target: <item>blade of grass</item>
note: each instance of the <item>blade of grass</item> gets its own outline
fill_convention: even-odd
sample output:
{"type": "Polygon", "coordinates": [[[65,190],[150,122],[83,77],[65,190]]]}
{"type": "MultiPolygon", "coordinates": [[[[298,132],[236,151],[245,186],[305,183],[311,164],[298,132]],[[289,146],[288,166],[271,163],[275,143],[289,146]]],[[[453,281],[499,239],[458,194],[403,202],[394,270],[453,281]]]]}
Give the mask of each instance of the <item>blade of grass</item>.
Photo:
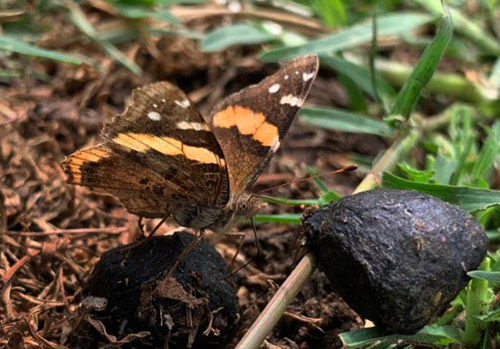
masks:
{"type": "Polygon", "coordinates": [[[496,271],[490,271],[476,270],[474,271],[468,272],[467,275],[474,279],[486,280],[487,281],[494,284],[500,284],[500,272],[496,271]]]}
{"type": "MultiPolygon", "coordinates": [[[[463,75],[452,73],[442,73],[436,72],[426,86],[426,91],[433,93],[438,93],[450,96],[465,101],[477,103],[478,102],[494,100],[498,97],[498,91],[495,87],[486,89],[478,84],[468,80],[463,75]]],[[[384,60],[379,58],[376,62],[377,71],[387,82],[394,86],[403,86],[408,79],[412,71],[413,67],[409,65],[397,62],[384,60]]]]}
{"type": "Polygon", "coordinates": [[[278,214],[276,215],[259,215],[253,216],[253,221],[257,223],[276,223],[291,224],[295,224],[300,225],[301,223],[301,219],[302,215],[300,214],[278,214]]]}
{"type": "MultiPolygon", "coordinates": [[[[468,346],[475,347],[479,342],[486,326],[486,323],[479,319],[478,316],[483,315],[487,312],[490,302],[488,299],[489,295],[488,281],[484,279],[473,279],[470,283],[470,287],[468,291],[468,295],[465,312],[466,316],[465,325],[465,332],[463,338],[463,343],[468,346]]],[[[486,258],[481,264],[479,268],[482,271],[487,272],[490,268],[490,262],[489,258],[486,258]]]]}
{"type": "Polygon", "coordinates": [[[472,171],[472,175],[474,179],[479,178],[483,178],[486,173],[493,168],[495,159],[498,155],[500,151],[500,122],[497,121],[489,130],[489,134],[481,149],[478,159],[474,163],[472,171]]]}
{"type": "Polygon", "coordinates": [[[319,178],[318,173],[316,169],[312,167],[307,167],[307,170],[309,174],[313,179],[315,184],[322,193],[329,191],[325,183],[319,178]]]}
{"type": "Polygon", "coordinates": [[[166,22],[172,24],[176,25],[181,24],[181,21],[176,17],[171,14],[164,8],[150,8],[143,6],[135,6],[124,4],[115,3],[115,7],[117,8],[121,15],[127,18],[134,19],[142,19],[155,18],[166,22]]]}
{"type": "Polygon", "coordinates": [[[441,24],[438,29],[435,37],[431,43],[426,47],[417,65],[413,70],[409,78],[403,86],[394,103],[391,113],[408,117],[414,106],[422,90],[427,84],[433,75],[442,56],[451,39],[453,31],[452,19],[446,7],[445,7],[442,15],[441,24]]]}
{"type": "Polygon", "coordinates": [[[201,43],[202,50],[206,52],[211,52],[223,50],[233,45],[248,44],[256,44],[266,42],[276,37],[272,34],[254,26],[243,24],[236,24],[223,27],[220,27],[207,34],[201,43]]]}
{"type": "Polygon", "coordinates": [[[69,17],[72,22],[85,34],[90,38],[98,43],[108,54],[130,70],[134,73],[138,75],[142,72],[140,67],[135,63],[131,61],[120,51],[113,45],[110,42],[100,39],[97,32],[87,19],[84,13],[76,3],[67,3],[69,11],[69,17]]]}
{"type": "Polygon", "coordinates": [[[500,88],[500,58],[498,58],[492,68],[491,73],[489,77],[489,81],[497,87],[495,88],[500,88]]]}
{"type": "Polygon", "coordinates": [[[345,347],[354,348],[365,347],[378,341],[391,341],[406,340],[414,342],[431,344],[432,345],[447,345],[458,342],[461,338],[461,333],[457,328],[450,326],[441,326],[437,327],[427,326],[414,335],[398,335],[400,334],[388,335],[376,328],[367,328],[343,333],[339,335],[342,342],[345,347]]]}
{"type": "Polygon", "coordinates": [[[344,24],[347,18],[346,8],[341,0],[314,0],[312,6],[315,11],[317,15],[323,19],[327,26],[332,27],[344,24]]]}
{"type": "Polygon", "coordinates": [[[477,316],[478,318],[479,319],[484,322],[496,322],[500,321],[500,308],[488,312],[484,315],[477,316]]]}
{"type": "MultiPolygon", "coordinates": [[[[129,27],[122,27],[120,28],[112,29],[104,31],[100,31],[98,34],[98,39],[101,40],[108,41],[114,44],[121,43],[126,43],[131,41],[136,40],[140,37],[140,33],[136,29],[129,27]]],[[[150,26],[152,27],[144,27],[143,30],[147,33],[148,37],[163,37],[170,36],[181,37],[191,39],[202,40],[205,36],[201,33],[180,28],[181,29],[168,30],[163,28],[150,26]]]]}
{"type": "MultiPolygon", "coordinates": [[[[458,34],[459,33],[468,39],[486,52],[492,55],[499,56],[500,54],[500,45],[497,39],[490,36],[486,31],[470,20],[457,9],[450,8],[451,15],[454,19],[454,28],[458,34]]],[[[421,6],[434,15],[438,16],[443,10],[440,1],[430,0],[413,0],[413,2],[421,6]]]]}
{"type": "MultiPolygon", "coordinates": [[[[317,40],[310,41],[306,44],[292,47],[285,47],[267,51],[260,55],[260,59],[264,61],[276,61],[290,59],[301,55],[305,55],[314,53],[319,54],[332,53],[353,48],[370,42],[372,35],[372,23],[368,21],[351,27],[317,40]]],[[[431,16],[416,13],[398,12],[381,15],[377,20],[378,35],[398,35],[413,30],[422,25],[432,20],[431,16]]]]}
{"type": "Polygon", "coordinates": [[[320,205],[320,200],[316,199],[286,199],[273,197],[265,196],[258,195],[257,197],[268,203],[275,204],[291,206],[299,206],[303,205],[305,206],[320,205]]]}
{"type": "MultiPolygon", "coordinates": [[[[369,60],[369,64],[370,82],[372,87],[374,99],[379,102],[382,101],[378,92],[377,83],[377,78],[375,66],[375,58],[377,54],[377,20],[376,22],[377,15],[375,12],[372,17],[372,38],[370,48],[369,60]]],[[[389,110],[389,105],[385,99],[383,104],[387,113],[389,110]]]]}
{"type": "Polygon", "coordinates": [[[451,178],[453,173],[456,169],[457,165],[457,161],[438,153],[435,166],[433,179],[436,183],[441,184],[449,184],[451,178]]]}
{"type": "Polygon", "coordinates": [[[393,135],[393,129],[383,122],[369,117],[332,108],[302,108],[299,115],[300,120],[306,124],[315,126],[327,129],[353,133],[360,133],[380,135],[380,136],[389,137],[393,135]]]}
{"type": "Polygon", "coordinates": [[[19,53],[25,55],[36,57],[44,58],[66,63],[78,65],[83,64],[91,64],[90,58],[84,57],[80,57],[73,55],[65,54],[54,51],[41,48],[22,41],[17,38],[11,37],[3,33],[0,37],[0,50],[2,50],[19,53]]]}
{"type": "Polygon", "coordinates": [[[500,205],[500,191],[485,189],[477,189],[468,187],[444,185],[433,184],[412,182],[388,173],[384,173],[382,177],[382,186],[386,188],[403,189],[415,190],[424,193],[437,197],[448,202],[459,206],[466,211],[471,212],[479,210],[483,210],[491,206],[495,206],[500,205]]]}
{"type": "Polygon", "coordinates": [[[165,4],[165,5],[182,4],[203,4],[207,1],[205,0],[158,0],[158,3],[165,4]]]}

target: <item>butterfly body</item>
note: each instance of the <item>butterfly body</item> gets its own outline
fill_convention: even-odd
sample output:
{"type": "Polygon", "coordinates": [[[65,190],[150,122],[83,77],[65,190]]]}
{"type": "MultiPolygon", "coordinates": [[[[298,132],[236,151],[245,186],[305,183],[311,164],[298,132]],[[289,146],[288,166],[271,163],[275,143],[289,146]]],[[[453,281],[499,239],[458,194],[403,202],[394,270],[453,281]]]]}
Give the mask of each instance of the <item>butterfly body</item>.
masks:
{"type": "Polygon", "coordinates": [[[251,216],[259,206],[258,201],[246,192],[271,159],[308,93],[318,68],[317,56],[306,56],[293,61],[260,83],[228,97],[216,106],[206,122],[184,93],[176,87],[166,82],[159,82],[134,90],[131,104],[124,113],[115,117],[103,129],[104,143],[78,151],[66,158],[63,167],[68,176],[68,182],[89,187],[93,191],[118,197],[130,213],[149,218],[161,218],[172,217],[177,224],[197,229],[226,230],[235,216],[251,216]]]}

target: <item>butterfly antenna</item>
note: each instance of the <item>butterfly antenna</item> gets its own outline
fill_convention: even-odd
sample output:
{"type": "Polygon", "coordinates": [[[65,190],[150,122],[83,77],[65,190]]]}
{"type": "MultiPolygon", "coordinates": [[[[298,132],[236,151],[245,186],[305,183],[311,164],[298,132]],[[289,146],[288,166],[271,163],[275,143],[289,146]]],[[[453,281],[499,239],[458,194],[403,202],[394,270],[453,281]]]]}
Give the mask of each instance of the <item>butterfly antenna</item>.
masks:
{"type": "Polygon", "coordinates": [[[313,177],[313,176],[309,175],[304,178],[299,179],[288,182],[275,186],[263,189],[254,194],[254,196],[259,197],[259,195],[258,194],[266,192],[294,184],[306,181],[308,181],[316,177],[317,178],[323,178],[330,175],[334,174],[338,174],[346,172],[350,172],[356,170],[358,166],[354,165],[349,165],[342,168],[335,170],[330,171],[323,174],[320,174],[313,177]]]}

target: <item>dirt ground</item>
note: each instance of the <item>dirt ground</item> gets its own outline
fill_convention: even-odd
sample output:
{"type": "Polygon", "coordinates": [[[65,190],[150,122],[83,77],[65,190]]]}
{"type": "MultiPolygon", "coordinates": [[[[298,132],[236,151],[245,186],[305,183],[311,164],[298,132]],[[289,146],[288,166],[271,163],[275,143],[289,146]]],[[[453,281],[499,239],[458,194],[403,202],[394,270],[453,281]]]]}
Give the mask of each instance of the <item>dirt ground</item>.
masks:
{"type": "MultiPolygon", "coordinates": [[[[81,292],[92,269],[102,253],[120,244],[131,243],[139,238],[138,217],[128,213],[116,199],[93,194],[87,189],[66,184],[60,164],[64,157],[82,147],[99,143],[101,126],[114,115],[122,112],[132,89],[152,81],[169,80],[184,90],[205,115],[223,97],[261,79],[277,69],[277,65],[264,65],[255,58],[258,51],[238,48],[211,54],[201,52],[195,41],[175,37],[158,38],[121,45],[120,49],[137,62],[145,72],[140,76],[136,76],[106,56],[98,46],[85,39],[63,20],[56,18],[54,27],[44,40],[46,46],[70,52],[82,52],[96,60],[99,70],[85,66],[74,66],[18,56],[14,56],[0,65],[22,67],[26,73],[20,78],[2,81],[0,85],[0,230],[4,232],[0,256],[1,290],[0,325],[0,347],[58,347],[64,344],[73,326],[72,317],[82,301],[81,292]]],[[[347,153],[354,152],[373,157],[387,145],[378,137],[342,134],[304,126],[295,122],[275,158],[253,188],[257,191],[288,183],[265,194],[287,198],[314,198],[320,194],[312,181],[293,182],[308,176],[306,166],[313,166],[324,173],[349,164],[347,153]]],[[[254,258],[252,263],[234,276],[241,312],[237,333],[230,347],[236,343],[293,268],[297,253],[300,227],[280,224],[261,224],[256,227],[263,253],[258,256],[250,224],[239,224],[235,232],[245,232],[245,241],[234,268],[254,258]]],[[[267,340],[266,347],[302,348],[338,347],[337,334],[363,325],[362,321],[337,297],[323,274],[317,270],[267,340]]],[[[334,75],[321,70],[307,103],[313,105],[346,106],[347,100],[334,75]]],[[[341,195],[349,194],[364,174],[359,171],[325,177],[325,183],[341,195]]],[[[237,249],[238,238],[207,233],[205,237],[230,263],[237,249]]],[[[263,213],[300,213],[301,209],[270,205],[263,213]]],[[[159,230],[159,235],[171,233],[177,227],[165,224],[159,230]]],[[[146,230],[151,230],[158,220],[146,220],[146,230]]],[[[193,22],[192,26],[206,26],[206,23],[193,22]]],[[[105,16],[95,10],[90,16],[105,16]]]]}

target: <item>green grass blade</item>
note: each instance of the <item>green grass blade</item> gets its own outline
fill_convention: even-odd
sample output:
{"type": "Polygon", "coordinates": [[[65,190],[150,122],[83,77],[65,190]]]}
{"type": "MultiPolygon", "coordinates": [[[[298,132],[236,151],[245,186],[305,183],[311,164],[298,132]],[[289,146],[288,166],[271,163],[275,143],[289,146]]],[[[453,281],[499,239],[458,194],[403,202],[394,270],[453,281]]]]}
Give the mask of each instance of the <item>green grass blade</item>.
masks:
{"type": "MultiPolygon", "coordinates": [[[[465,320],[465,331],[462,340],[467,347],[476,347],[483,336],[487,326],[488,325],[477,317],[486,314],[490,306],[491,301],[493,301],[493,297],[490,297],[490,292],[488,280],[483,278],[475,278],[473,277],[467,290],[467,300],[465,310],[466,317],[465,320]]],[[[485,258],[479,267],[479,271],[487,273],[490,271],[490,258],[485,258]]]]}
{"type": "Polygon", "coordinates": [[[327,26],[333,27],[344,24],[347,20],[347,16],[346,9],[342,0],[314,0],[312,6],[318,16],[323,19],[327,26]]]}
{"type": "MultiPolygon", "coordinates": [[[[481,49],[488,53],[496,56],[500,55],[500,45],[497,39],[494,38],[483,29],[460,12],[459,10],[451,8],[450,11],[454,21],[454,30],[468,39],[481,49]]],[[[412,0],[416,3],[423,7],[428,11],[436,16],[442,12],[442,6],[440,1],[432,0],[412,0]]]]}
{"type": "Polygon", "coordinates": [[[485,280],[492,283],[496,284],[500,284],[500,272],[496,271],[489,271],[475,270],[467,273],[467,275],[474,279],[478,279],[485,280]]]}
{"type": "Polygon", "coordinates": [[[400,335],[396,334],[392,335],[387,335],[375,327],[362,329],[340,334],[340,338],[345,346],[343,347],[354,348],[365,347],[379,341],[390,341],[394,342],[398,340],[405,340],[436,345],[450,345],[448,344],[459,342],[461,335],[460,331],[457,328],[449,326],[427,326],[414,335],[400,335]]]}
{"type": "MultiPolygon", "coordinates": [[[[136,40],[140,38],[140,33],[135,29],[131,27],[123,27],[118,29],[114,29],[98,32],[98,40],[108,41],[113,44],[126,43],[136,40]]],[[[182,28],[170,30],[153,26],[151,27],[144,27],[143,30],[149,37],[168,37],[166,36],[179,37],[197,40],[202,40],[205,36],[201,33],[182,28]]]]}
{"type": "Polygon", "coordinates": [[[69,17],[72,22],[85,34],[90,38],[100,44],[103,49],[111,56],[134,73],[138,75],[142,72],[141,68],[134,62],[130,61],[126,56],[113,45],[109,42],[104,40],[100,40],[97,32],[85,16],[82,10],[77,5],[72,3],[68,3],[69,9],[69,17]]]}
{"type": "Polygon", "coordinates": [[[22,41],[16,38],[3,34],[0,37],[0,50],[8,51],[30,56],[44,58],[66,63],[78,65],[83,64],[90,64],[91,60],[86,57],[80,57],[73,55],[65,54],[54,51],[41,48],[22,41]]]}
{"type": "Polygon", "coordinates": [[[500,191],[485,189],[478,189],[467,187],[443,185],[412,182],[385,172],[382,177],[382,186],[386,188],[403,189],[413,190],[428,194],[439,198],[452,204],[458,205],[463,209],[469,212],[480,210],[483,210],[491,206],[500,205],[500,191]]]}
{"type": "Polygon", "coordinates": [[[487,139],[482,147],[478,158],[475,162],[472,171],[472,176],[476,179],[482,178],[488,171],[492,169],[494,165],[494,161],[500,151],[500,122],[497,121],[489,130],[489,134],[487,139]]]}
{"type": "MultiPolygon", "coordinates": [[[[487,314],[477,316],[477,318],[485,322],[496,322],[500,321],[500,309],[496,309],[485,313],[487,314]]],[[[500,276],[499,274],[496,278],[500,281],[500,276]]]]}
{"type": "Polygon", "coordinates": [[[202,4],[206,3],[206,0],[158,0],[158,3],[167,5],[182,4],[187,4],[185,5],[192,4],[202,4]]]}
{"type": "Polygon", "coordinates": [[[176,25],[181,24],[180,20],[171,14],[164,8],[151,8],[143,6],[133,6],[122,4],[115,4],[121,15],[127,18],[134,19],[143,19],[154,18],[165,21],[165,22],[176,25]]]}
{"type": "MultiPolygon", "coordinates": [[[[262,53],[260,59],[264,61],[276,61],[290,59],[298,56],[315,53],[320,54],[332,53],[354,48],[367,43],[372,39],[372,24],[370,20],[365,22],[348,28],[320,39],[312,41],[299,46],[279,48],[262,53]]],[[[432,20],[431,16],[417,13],[405,12],[383,14],[377,18],[377,31],[379,36],[390,35],[396,35],[406,33],[432,20]]]]}
{"type": "Polygon", "coordinates": [[[218,28],[206,35],[201,44],[202,50],[206,52],[211,52],[223,50],[233,45],[250,44],[256,44],[266,42],[276,37],[272,34],[254,26],[243,24],[236,24],[219,28],[218,28]]]}
{"type": "Polygon", "coordinates": [[[393,135],[393,129],[381,121],[365,116],[332,108],[302,108],[299,115],[300,120],[306,124],[315,126],[327,129],[353,133],[360,133],[380,135],[380,136],[389,137],[393,135]]]}
{"type": "Polygon", "coordinates": [[[496,62],[495,63],[492,68],[491,73],[489,77],[489,81],[497,87],[495,88],[500,88],[500,58],[497,58],[496,62]]]}
{"type": "Polygon", "coordinates": [[[307,167],[307,172],[308,170],[309,174],[313,179],[315,184],[322,193],[324,193],[328,192],[328,188],[324,182],[321,179],[316,169],[312,167],[307,167]]]}
{"type": "Polygon", "coordinates": [[[253,217],[253,221],[257,223],[276,223],[291,224],[295,224],[300,225],[301,223],[301,219],[302,215],[300,214],[278,214],[276,215],[256,215],[253,217]]]}
{"type": "Polygon", "coordinates": [[[339,57],[322,55],[321,57],[321,65],[332,69],[350,78],[355,83],[365,92],[369,94],[372,98],[376,99],[379,94],[384,104],[391,104],[396,95],[394,89],[384,80],[380,77],[376,76],[376,84],[378,91],[374,91],[372,77],[369,71],[365,68],[339,57]]]}
{"type": "Polygon", "coordinates": [[[290,206],[302,206],[302,205],[306,206],[319,205],[321,204],[320,200],[316,199],[287,199],[265,196],[263,196],[257,195],[257,197],[268,203],[273,204],[285,205],[290,206]]]}
{"type": "Polygon", "coordinates": [[[457,167],[457,163],[456,159],[450,158],[438,153],[434,170],[434,175],[432,178],[436,183],[441,184],[449,184],[452,176],[455,171],[457,167]]]}
{"type": "Polygon", "coordinates": [[[435,38],[425,49],[417,65],[404,85],[397,97],[391,112],[391,114],[401,115],[405,117],[409,116],[422,90],[427,84],[433,75],[442,56],[451,39],[453,31],[452,19],[448,11],[444,10],[441,23],[438,29],[435,38]]]}

